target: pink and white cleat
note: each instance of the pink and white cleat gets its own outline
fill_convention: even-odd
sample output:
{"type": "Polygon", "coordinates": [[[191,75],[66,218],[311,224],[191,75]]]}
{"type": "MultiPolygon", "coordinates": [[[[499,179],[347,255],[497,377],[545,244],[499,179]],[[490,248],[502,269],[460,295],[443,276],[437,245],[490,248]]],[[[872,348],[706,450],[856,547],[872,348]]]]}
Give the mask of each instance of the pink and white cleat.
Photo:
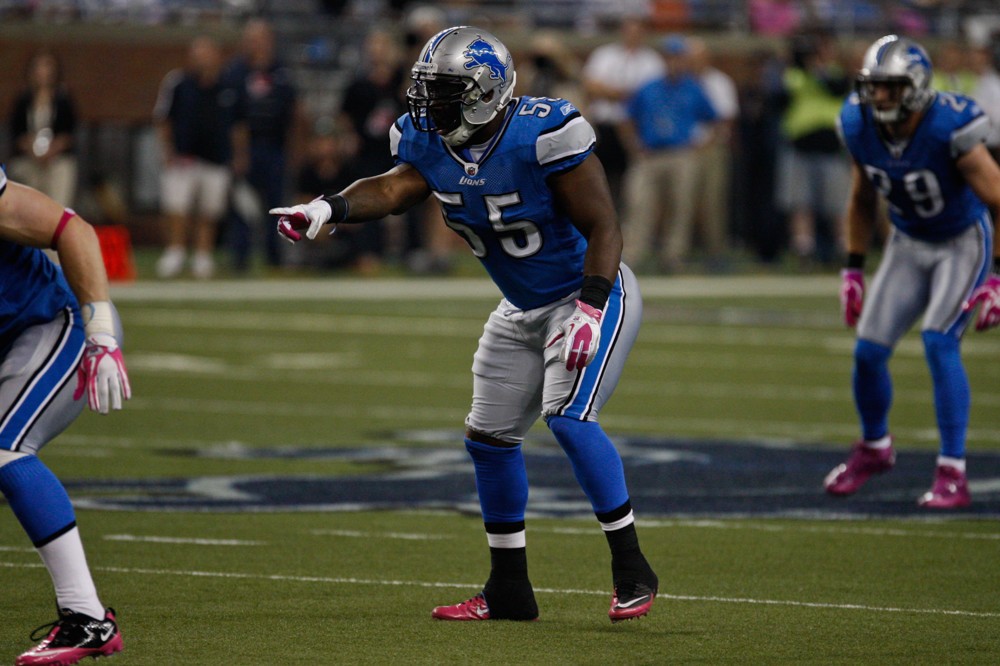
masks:
{"type": "Polygon", "coordinates": [[[895,465],[895,451],[891,443],[888,447],[878,449],[865,446],[864,441],[860,440],[854,443],[851,453],[846,462],[835,467],[824,479],[824,486],[827,493],[837,496],[845,496],[853,494],[873,475],[888,471],[895,465]]]}
{"type": "Polygon", "coordinates": [[[615,587],[608,615],[612,623],[639,618],[648,614],[657,594],[657,590],[642,583],[627,583],[620,586],[615,587]]]}
{"type": "Polygon", "coordinates": [[[470,621],[487,620],[491,619],[489,608],[482,593],[455,605],[435,607],[432,611],[432,616],[434,619],[455,621],[470,621]]]}
{"type": "Polygon", "coordinates": [[[941,509],[966,508],[971,503],[966,474],[956,467],[949,465],[937,465],[934,480],[932,487],[918,499],[918,505],[925,508],[941,509]]]}
{"type": "Polygon", "coordinates": [[[18,657],[15,666],[68,666],[74,664],[87,657],[94,658],[111,655],[123,649],[122,635],[116,621],[113,609],[109,608],[106,612],[104,619],[100,620],[65,609],[59,609],[59,618],[54,622],[40,627],[32,633],[32,640],[38,640],[41,636],[39,632],[49,630],[38,645],[18,657]]]}

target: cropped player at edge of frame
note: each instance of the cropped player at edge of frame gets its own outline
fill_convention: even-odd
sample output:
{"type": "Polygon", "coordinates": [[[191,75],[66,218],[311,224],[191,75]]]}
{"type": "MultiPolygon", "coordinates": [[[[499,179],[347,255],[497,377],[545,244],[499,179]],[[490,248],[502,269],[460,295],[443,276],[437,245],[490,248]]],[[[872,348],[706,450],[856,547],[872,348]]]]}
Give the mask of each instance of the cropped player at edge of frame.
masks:
{"type": "Polygon", "coordinates": [[[854,356],[853,392],[862,432],[846,462],[831,470],[824,482],[827,492],[838,497],[853,494],[872,476],[892,469],[896,456],[888,421],[893,392],[888,362],[896,344],[922,314],[921,334],[930,374],[941,446],[931,488],[918,499],[918,505],[931,509],[963,508],[971,503],[966,473],[965,446],[970,407],[970,387],[960,354],[961,339],[977,306],[976,330],[986,330],[1000,322],[1000,257],[995,242],[1000,205],[1000,170],[985,146],[990,121],[970,97],[931,89],[931,62],[922,46],[909,39],[890,34],[876,41],[866,52],[857,80],[857,91],[846,100],[839,121],[840,134],[853,159],[853,186],[848,208],[848,263],[842,272],[841,301],[846,324],[858,327],[854,356]],[[863,270],[864,260],[876,221],[878,196],[887,199],[891,230],[880,265],[866,294],[863,270]]]}

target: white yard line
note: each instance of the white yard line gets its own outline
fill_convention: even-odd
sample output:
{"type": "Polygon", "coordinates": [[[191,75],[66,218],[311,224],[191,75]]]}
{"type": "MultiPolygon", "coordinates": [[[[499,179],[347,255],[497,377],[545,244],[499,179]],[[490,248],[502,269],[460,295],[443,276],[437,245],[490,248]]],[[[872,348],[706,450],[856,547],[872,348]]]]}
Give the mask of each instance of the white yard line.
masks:
{"type": "MultiPolygon", "coordinates": [[[[131,575],[170,576],[197,578],[208,578],[339,585],[367,585],[371,586],[464,589],[478,589],[482,584],[424,581],[409,581],[385,579],[365,579],[361,578],[242,573],[238,572],[133,568],[128,567],[93,567],[98,571],[131,575]]],[[[917,614],[982,618],[1000,618],[1000,612],[971,611],[955,609],[913,608],[845,603],[837,603],[716,596],[689,595],[661,592],[657,595],[660,599],[706,603],[781,606],[833,610],[853,610],[883,613],[917,614]]],[[[606,590],[594,590],[567,588],[535,588],[535,593],[570,594],[595,596],[605,596],[610,593],[606,590]]],[[[11,568],[42,568],[41,563],[18,563],[0,562],[0,567],[11,568]]]]}
{"type": "Polygon", "coordinates": [[[146,543],[215,546],[262,546],[269,544],[265,541],[228,539],[189,538],[158,536],[144,536],[128,534],[110,534],[101,537],[108,541],[146,543]]]}
{"type": "Polygon", "coordinates": [[[376,532],[353,530],[329,529],[313,529],[308,532],[316,536],[337,536],[349,538],[382,539],[417,541],[425,541],[445,540],[455,538],[447,535],[418,533],[382,532],[376,532]]]}

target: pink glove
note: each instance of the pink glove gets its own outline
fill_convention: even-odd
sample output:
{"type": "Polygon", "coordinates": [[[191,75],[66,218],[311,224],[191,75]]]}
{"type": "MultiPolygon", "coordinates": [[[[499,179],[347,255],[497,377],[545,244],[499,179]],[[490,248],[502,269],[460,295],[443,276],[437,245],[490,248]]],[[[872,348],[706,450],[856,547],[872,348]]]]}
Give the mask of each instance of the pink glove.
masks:
{"type": "Polygon", "coordinates": [[[599,349],[601,310],[577,300],[575,312],[561,325],[559,330],[547,341],[546,347],[550,347],[563,338],[563,344],[560,354],[560,360],[566,364],[567,370],[572,371],[586,367],[593,359],[599,349]]]}
{"type": "Polygon", "coordinates": [[[841,308],[847,327],[854,327],[860,318],[863,302],[865,288],[863,270],[854,268],[840,270],[842,282],[840,293],[841,308]]]}
{"type": "Polygon", "coordinates": [[[85,351],[78,370],[78,381],[73,400],[79,400],[86,390],[90,410],[107,415],[110,409],[120,410],[122,406],[122,399],[128,400],[131,396],[131,391],[122,354],[114,337],[106,334],[96,334],[87,339],[85,351]]]}
{"type": "Polygon", "coordinates": [[[977,331],[983,331],[993,327],[1000,323],[1000,276],[992,273],[983,284],[976,288],[969,299],[963,305],[963,312],[969,312],[979,304],[980,308],[975,327],[977,331]]]}

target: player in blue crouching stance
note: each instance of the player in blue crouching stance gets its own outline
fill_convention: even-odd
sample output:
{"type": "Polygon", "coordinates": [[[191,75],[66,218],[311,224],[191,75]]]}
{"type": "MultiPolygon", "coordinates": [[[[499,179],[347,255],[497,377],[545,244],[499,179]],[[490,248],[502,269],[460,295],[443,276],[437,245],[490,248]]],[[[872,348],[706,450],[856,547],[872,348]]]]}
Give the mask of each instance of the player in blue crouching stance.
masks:
{"type": "Polygon", "coordinates": [[[888,424],[893,389],[887,363],[896,344],[922,314],[921,333],[931,376],[941,446],[932,487],[917,500],[922,507],[940,509],[965,507],[970,501],[965,465],[965,443],[971,392],[960,356],[960,343],[974,308],[978,305],[977,331],[995,326],[1000,319],[1000,252],[995,244],[997,219],[1000,214],[1000,170],[984,145],[990,122],[970,97],[930,89],[931,63],[923,48],[911,40],[892,35],[877,40],[865,54],[855,93],[845,102],[840,119],[841,136],[853,159],[853,188],[848,210],[848,265],[842,272],[841,298],[846,324],[857,327],[853,387],[862,433],[846,462],[833,469],[824,480],[827,493],[840,496],[855,493],[872,475],[890,470],[896,459],[888,424]],[[866,295],[862,269],[876,220],[879,194],[886,199],[892,228],[880,266],[866,295]]]}
{"type": "Polygon", "coordinates": [[[614,390],[639,329],[642,304],[635,276],[621,261],[622,236],[602,166],[594,153],[594,129],[566,99],[514,97],[515,72],[509,51],[493,34],[467,26],[446,29],[429,40],[412,69],[413,84],[407,94],[410,113],[399,118],[390,132],[396,167],[379,176],[358,181],[339,193],[306,204],[270,210],[279,217],[277,230],[291,241],[315,237],[323,225],[372,220],[406,210],[433,195],[441,205],[447,225],[463,236],[502,292],[503,299],[486,324],[473,363],[474,384],[471,410],[466,420],[466,447],[472,459],[491,558],[491,573],[481,592],[465,602],[433,609],[433,617],[444,620],[537,619],[538,610],[527,568],[525,519],[528,485],[521,445],[528,430],[540,414],[567,455],[610,545],[613,592],[609,615],[613,622],[647,615],[657,592],[658,580],[640,549],[620,456],[596,419],[614,390]]]}
{"type": "Polygon", "coordinates": [[[74,664],[84,658],[110,655],[122,649],[122,638],[113,609],[106,609],[99,600],[86,560],[72,504],[61,483],[37,456],[39,450],[72,423],[84,408],[84,397],[92,410],[103,413],[120,408],[131,392],[120,348],[120,323],[109,299],[107,278],[96,234],[89,224],[39,191],[8,180],[0,168],[0,490],[35,547],[51,577],[55,590],[58,618],[32,635],[40,643],[17,658],[16,665],[74,664]],[[61,268],[50,261],[41,248],[51,248],[57,253],[61,268]]]}

